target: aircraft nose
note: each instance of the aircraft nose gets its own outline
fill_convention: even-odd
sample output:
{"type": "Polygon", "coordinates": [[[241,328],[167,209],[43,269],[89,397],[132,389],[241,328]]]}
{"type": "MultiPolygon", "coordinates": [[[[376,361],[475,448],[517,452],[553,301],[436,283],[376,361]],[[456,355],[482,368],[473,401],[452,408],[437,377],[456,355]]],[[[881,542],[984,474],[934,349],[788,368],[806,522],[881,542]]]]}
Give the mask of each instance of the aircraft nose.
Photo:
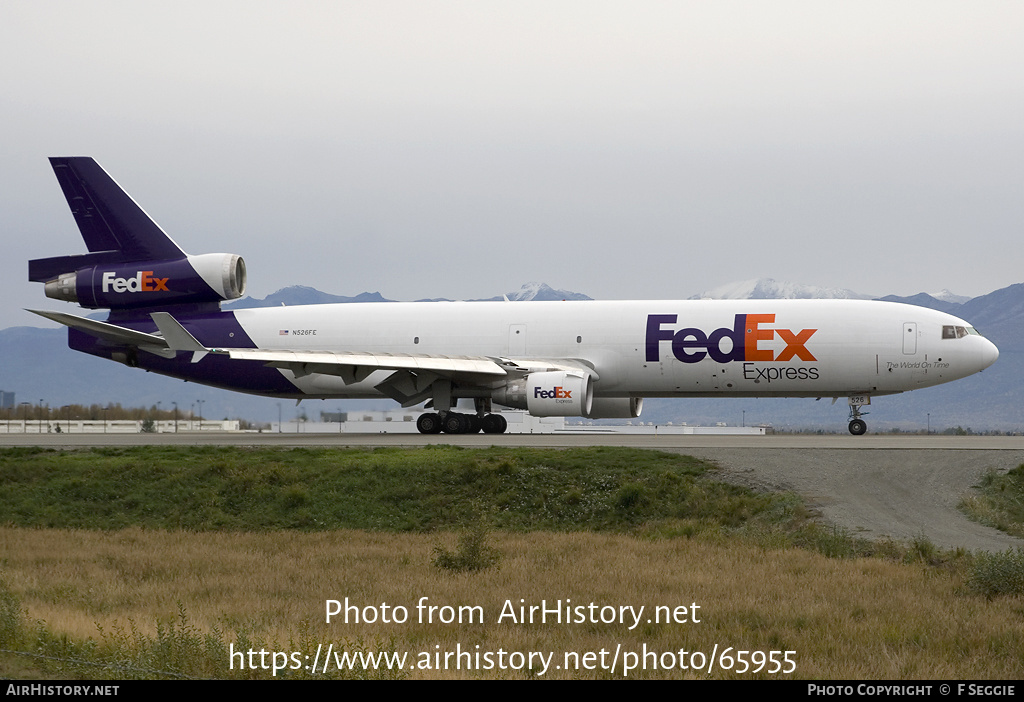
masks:
{"type": "Polygon", "coordinates": [[[981,339],[985,342],[980,353],[980,369],[985,369],[995,363],[999,356],[999,351],[996,345],[987,339],[981,339]]]}

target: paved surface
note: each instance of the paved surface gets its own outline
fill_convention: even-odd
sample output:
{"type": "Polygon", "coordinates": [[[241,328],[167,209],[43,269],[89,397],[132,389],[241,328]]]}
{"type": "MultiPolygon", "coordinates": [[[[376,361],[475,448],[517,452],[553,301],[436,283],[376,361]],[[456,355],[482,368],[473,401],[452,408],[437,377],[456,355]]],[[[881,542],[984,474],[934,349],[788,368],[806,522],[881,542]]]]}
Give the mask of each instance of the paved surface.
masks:
{"type": "Polygon", "coordinates": [[[990,469],[1007,470],[1024,462],[1024,450],[954,449],[834,449],[822,448],[753,450],[732,448],[698,449],[685,452],[717,463],[731,480],[759,488],[785,489],[797,492],[829,522],[869,538],[890,537],[904,542],[923,535],[938,547],[997,551],[1024,546],[1024,541],[968,520],[956,507],[961,499],[970,494],[982,475],[990,469]]]}
{"type": "Polygon", "coordinates": [[[167,445],[362,446],[419,446],[431,444],[450,444],[468,446],[509,446],[564,447],[601,445],[674,450],[693,448],[794,449],[913,449],[1016,450],[1024,453],[1024,436],[867,435],[855,437],[848,434],[770,435],[764,436],[619,434],[590,432],[582,433],[484,435],[423,435],[415,433],[372,434],[334,433],[187,432],[155,434],[37,434],[0,433],[0,446],[18,446],[35,445],[66,448],[88,446],[143,445],[159,444],[167,445]]]}
{"type": "Polygon", "coordinates": [[[723,478],[758,488],[793,490],[803,496],[827,521],[867,537],[889,537],[906,541],[922,535],[939,547],[996,550],[1024,546],[1024,541],[967,520],[956,507],[988,469],[1007,470],[1024,462],[1024,437],[874,436],[827,435],[743,437],[686,435],[659,436],[614,434],[425,436],[414,434],[268,434],[182,433],[152,435],[130,434],[65,435],[0,434],[0,445],[39,445],[67,448],[98,445],[191,444],[285,446],[369,446],[390,445],[413,446],[441,443],[475,446],[503,445],[512,446],[561,447],[596,445],[632,446],[680,452],[713,461],[723,470],[723,478]]]}

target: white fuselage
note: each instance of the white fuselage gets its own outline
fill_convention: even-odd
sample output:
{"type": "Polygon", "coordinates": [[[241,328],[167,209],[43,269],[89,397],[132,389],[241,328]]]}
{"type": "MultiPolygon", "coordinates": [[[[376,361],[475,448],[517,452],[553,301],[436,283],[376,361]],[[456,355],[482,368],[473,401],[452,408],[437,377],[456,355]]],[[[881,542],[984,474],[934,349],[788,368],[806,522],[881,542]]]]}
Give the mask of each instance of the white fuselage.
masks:
{"type": "MultiPolygon", "coordinates": [[[[597,377],[593,385],[594,397],[757,396],[807,397],[892,394],[951,381],[983,370],[998,358],[997,348],[958,317],[925,308],[896,303],[844,300],[765,300],[701,301],[455,302],[341,304],[237,310],[233,315],[258,348],[500,358],[527,365],[542,359],[573,359],[593,368],[597,377]],[[966,334],[949,333],[948,328],[971,330],[966,334]]],[[[281,371],[301,393],[316,397],[380,397],[376,387],[390,372],[379,370],[359,382],[347,382],[337,375],[321,373],[296,376],[290,369],[281,371]]]]}

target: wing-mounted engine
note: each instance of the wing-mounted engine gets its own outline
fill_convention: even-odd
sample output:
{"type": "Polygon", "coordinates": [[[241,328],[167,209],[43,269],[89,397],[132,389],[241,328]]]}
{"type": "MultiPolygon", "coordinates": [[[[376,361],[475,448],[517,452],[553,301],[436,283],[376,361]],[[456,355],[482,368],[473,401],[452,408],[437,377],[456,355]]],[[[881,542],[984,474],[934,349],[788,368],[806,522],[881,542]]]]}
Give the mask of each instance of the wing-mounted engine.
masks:
{"type": "Polygon", "coordinates": [[[583,415],[590,419],[628,419],[640,417],[644,399],[640,397],[618,398],[605,398],[597,397],[593,399],[589,414],[583,415]]]}
{"type": "MultiPolygon", "coordinates": [[[[77,303],[84,307],[117,309],[161,306],[170,304],[216,302],[235,299],[243,295],[246,287],[246,269],[242,257],[232,254],[204,254],[172,260],[135,261],[94,265],[60,273],[54,277],[42,280],[31,278],[45,283],[45,295],[50,298],[77,303]]],[[[70,256],[57,259],[44,259],[38,263],[63,260],[73,264],[75,257],[70,256]]]]}
{"type": "Polygon", "coordinates": [[[499,404],[509,407],[528,410],[531,415],[538,417],[565,416],[585,416],[590,410],[593,399],[590,375],[583,371],[543,371],[530,373],[521,378],[510,380],[504,385],[492,391],[491,399],[499,404]]]}

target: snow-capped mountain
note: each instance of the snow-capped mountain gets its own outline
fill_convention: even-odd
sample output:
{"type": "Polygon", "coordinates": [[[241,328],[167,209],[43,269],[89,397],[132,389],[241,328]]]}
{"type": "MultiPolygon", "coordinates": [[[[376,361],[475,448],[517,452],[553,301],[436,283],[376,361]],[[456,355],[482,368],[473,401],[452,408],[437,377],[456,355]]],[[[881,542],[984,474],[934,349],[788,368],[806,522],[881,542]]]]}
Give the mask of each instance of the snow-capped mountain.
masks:
{"type": "Polygon", "coordinates": [[[770,278],[762,278],[729,283],[688,298],[693,300],[704,299],[872,299],[874,296],[861,294],[848,289],[822,287],[777,280],[770,278]]]}
{"type": "MultiPolygon", "coordinates": [[[[552,288],[545,283],[535,282],[530,282],[524,284],[518,291],[507,293],[506,297],[511,301],[530,301],[534,300],[541,301],[580,300],[593,300],[588,295],[565,290],[557,290],[552,288]]],[[[497,300],[502,298],[492,298],[497,300]]]]}
{"type": "Polygon", "coordinates": [[[967,296],[957,295],[946,289],[944,289],[939,292],[933,293],[926,293],[931,297],[941,301],[957,304],[962,304],[973,298],[967,296]]]}
{"type": "MultiPolygon", "coordinates": [[[[307,286],[291,286],[281,289],[261,299],[248,297],[222,304],[222,308],[226,310],[259,307],[335,303],[368,302],[387,302],[392,300],[383,297],[379,292],[365,293],[355,296],[342,296],[329,294],[307,286]]],[[[570,291],[553,289],[545,283],[537,282],[530,282],[525,284],[517,291],[507,293],[507,298],[511,301],[527,301],[592,300],[587,295],[570,291]]],[[[503,297],[498,296],[484,299],[490,301],[501,301],[503,297]]],[[[447,298],[432,298],[418,301],[441,301],[447,298]]]]}

